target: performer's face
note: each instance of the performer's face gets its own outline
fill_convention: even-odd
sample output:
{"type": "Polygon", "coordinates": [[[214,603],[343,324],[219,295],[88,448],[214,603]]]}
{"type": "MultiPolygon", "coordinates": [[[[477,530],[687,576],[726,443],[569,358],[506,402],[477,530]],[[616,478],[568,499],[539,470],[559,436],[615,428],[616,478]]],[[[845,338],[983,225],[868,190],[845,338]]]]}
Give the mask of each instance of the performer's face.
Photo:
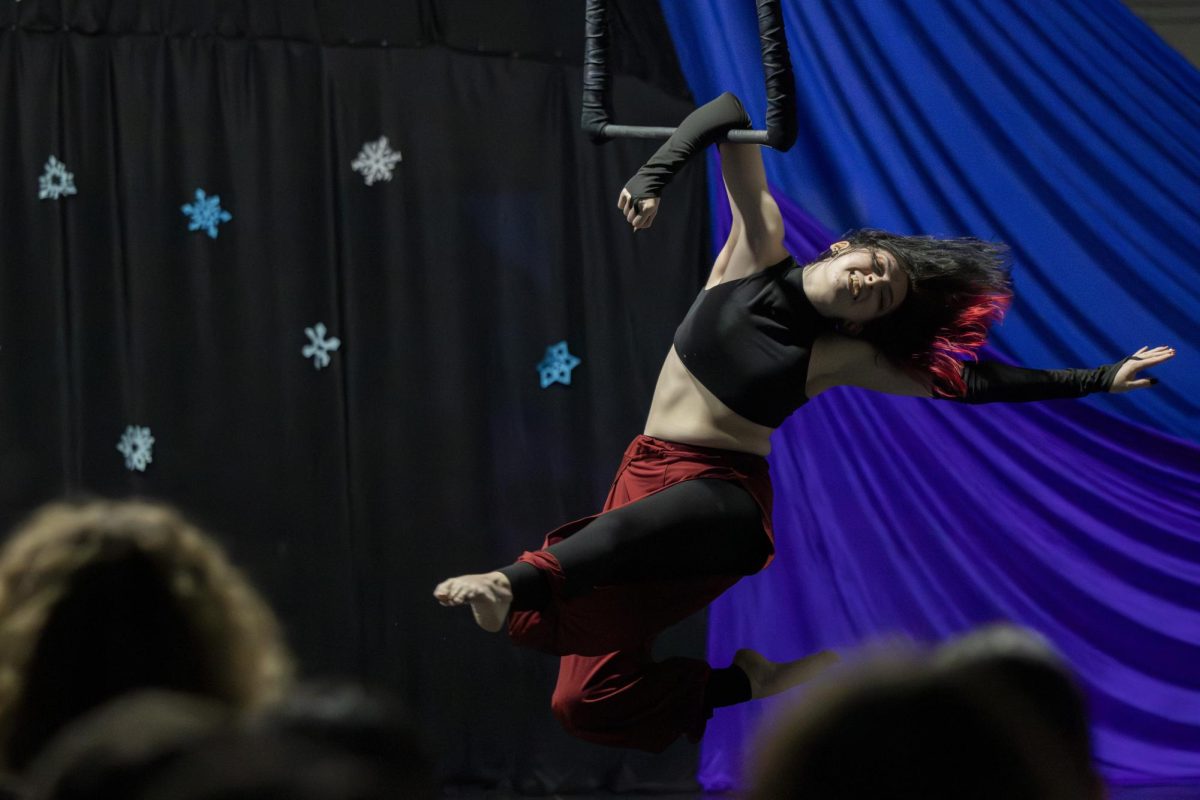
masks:
{"type": "Polygon", "coordinates": [[[859,325],[884,316],[900,307],[909,292],[909,278],[891,253],[881,249],[851,248],[839,248],[835,245],[836,255],[821,263],[822,273],[816,283],[817,297],[811,297],[818,310],[828,316],[859,325]]]}

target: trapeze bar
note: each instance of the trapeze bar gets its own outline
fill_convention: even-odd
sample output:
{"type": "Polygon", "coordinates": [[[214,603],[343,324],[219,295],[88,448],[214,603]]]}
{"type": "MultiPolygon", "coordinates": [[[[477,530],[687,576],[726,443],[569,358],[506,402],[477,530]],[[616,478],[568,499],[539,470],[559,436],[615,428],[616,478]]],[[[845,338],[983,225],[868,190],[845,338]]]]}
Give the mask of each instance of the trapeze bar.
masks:
{"type": "MultiPolygon", "coordinates": [[[[779,0],[756,0],[767,101],[766,130],[732,130],[722,137],[723,141],[765,144],[781,151],[789,149],[795,141],[797,133],[795,89],[779,0]]],[[[611,124],[611,77],[608,66],[607,0],[588,0],[585,13],[585,46],[582,127],[597,143],[616,138],[666,139],[676,130],[672,127],[611,124]]]]}

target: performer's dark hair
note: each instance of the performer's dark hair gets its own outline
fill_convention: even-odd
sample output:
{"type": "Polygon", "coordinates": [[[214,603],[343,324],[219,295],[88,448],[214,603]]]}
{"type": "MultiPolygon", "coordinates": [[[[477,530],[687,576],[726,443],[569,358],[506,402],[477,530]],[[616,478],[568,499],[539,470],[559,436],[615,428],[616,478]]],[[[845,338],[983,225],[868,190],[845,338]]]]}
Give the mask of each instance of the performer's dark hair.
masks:
{"type": "Polygon", "coordinates": [[[1008,273],[1008,246],[971,237],[949,238],[898,235],[875,229],[865,228],[849,232],[843,237],[852,247],[886,251],[891,254],[910,279],[908,296],[894,312],[865,325],[861,336],[874,344],[894,365],[930,375],[935,393],[946,396],[962,396],[965,390],[958,361],[974,357],[986,338],[988,327],[1002,318],[1013,296],[1008,273]]]}

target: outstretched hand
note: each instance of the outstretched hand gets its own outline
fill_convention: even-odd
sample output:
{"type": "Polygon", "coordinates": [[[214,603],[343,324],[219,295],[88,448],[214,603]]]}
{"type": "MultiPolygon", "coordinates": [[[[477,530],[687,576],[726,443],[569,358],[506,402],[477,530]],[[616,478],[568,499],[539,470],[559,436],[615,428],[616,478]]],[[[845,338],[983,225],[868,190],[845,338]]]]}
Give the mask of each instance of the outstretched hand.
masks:
{"type": "Polygon", "coordinates": [[[1140,370],[1158,365],[1174,357],[1175,349],[1164,346],[1160,346],[1153,349],[1143,347],[1127,359],[1118,370],[1110,389],[1110,393],[1121,393],[1151,386],[1158,381],[1151,378],[1135,379],[1140,370]]]}
{"type": "Polygon", "coordinates": [[[626,189],[622,189],[617,205],[618,209],[624,213],[626,219],[631,225],[635,232],[640,229],[647,228],[651,225],[657,212],[659,199],[655,197],[644,198],[634,204],[631,193],[626,189]]]}

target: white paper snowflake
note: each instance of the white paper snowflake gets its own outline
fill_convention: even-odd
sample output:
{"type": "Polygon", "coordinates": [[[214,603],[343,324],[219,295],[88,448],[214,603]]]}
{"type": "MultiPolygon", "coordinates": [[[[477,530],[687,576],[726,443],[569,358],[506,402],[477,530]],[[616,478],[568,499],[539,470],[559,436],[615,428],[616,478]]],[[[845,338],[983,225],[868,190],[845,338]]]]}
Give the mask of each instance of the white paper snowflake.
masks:
{"type": "Polygon", "coordinates": [[[152,448],[155,441],[149,428],[130,425],[125,430],[116,449],[125,456],[125,467],[131,471],[139,471],[144,472],[147,466],[152,460],[152,448]]]}
{"type": "Polygon", "coordinates": [[[311,342],[302,348],[302,355],[308,358],[314,358],[314,367],[318,370],[330,364],[331,359],[329,353],[338,350],[340,346],[340,340],[335,337],[326,338],[327,328],[322,322],[318,322],[312,327],[306,327],[305,332],[311,342]]]}
{"type": "Polygon", "coordinates": [[[73,178],[73,174],[67,171],[66,166],[51,154],[45,166],[43,174],[39,177],[39,199],[58,199],[67,195],[73,195],[77,193],[73,178]]]}
{"type": "Polygon", "coordinates": [[[391,181],[395,164],[403,160],[400,152],[391,149],[386,135],[373,142],[367,142],[351,165],[354,170],[361,173],[365,179],[365,184],[369,186],[379,180],[391,181]]]}

